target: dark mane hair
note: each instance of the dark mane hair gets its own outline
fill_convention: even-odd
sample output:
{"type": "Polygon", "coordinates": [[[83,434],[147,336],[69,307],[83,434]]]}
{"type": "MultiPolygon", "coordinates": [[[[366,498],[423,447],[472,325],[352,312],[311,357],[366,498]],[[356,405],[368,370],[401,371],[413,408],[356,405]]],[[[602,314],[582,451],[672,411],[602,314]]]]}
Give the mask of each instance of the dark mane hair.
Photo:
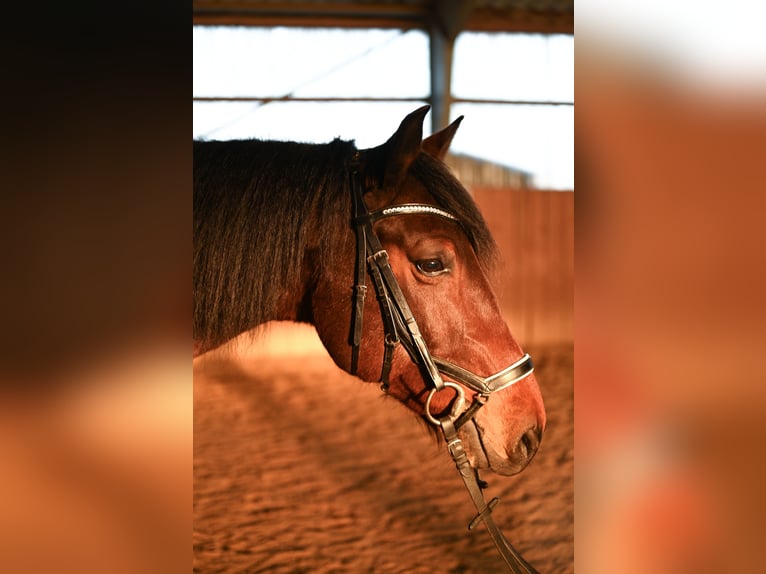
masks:
{"type": "MultiPolygon", "coordinates": [[[[194,209],[193,334],[195,340],[216,346],[271,318],[284,293],[294,292],[300,284],[303,261],[312,245],[322,247],[311,252],[311,257],[318,257],[320,273],[331,270],[337,256],[353,257],[353,251],[339,253],[341,229],[350,234],[351,202],[346,165],[356,150],[354,142],[337,140],[327,144],[320,144],[251,140],[194,142],[194,209]]],[[[488,268],[497,250],[484,221],[467,192],[440,161],[422,153],[412,165],[411,173],[427,187],[438,204],[458,216],[483,265],[488,268]]]]}
{"type": "Polygon", "coordinates": [[[332,259],[333,234],[349,224],[351,198],[347,197],[345,162],[355,150],[354,143],[336,140],[328,144],[312,144],[251,140],[194,142],[194,269],[193,278],[194,300],[194,340],[222,343],[268,318],[279,303],[281,295],[298,284],[309,229],[314,241],[327,246],[327,250],[319,250],[318,256],[332,259]]]}

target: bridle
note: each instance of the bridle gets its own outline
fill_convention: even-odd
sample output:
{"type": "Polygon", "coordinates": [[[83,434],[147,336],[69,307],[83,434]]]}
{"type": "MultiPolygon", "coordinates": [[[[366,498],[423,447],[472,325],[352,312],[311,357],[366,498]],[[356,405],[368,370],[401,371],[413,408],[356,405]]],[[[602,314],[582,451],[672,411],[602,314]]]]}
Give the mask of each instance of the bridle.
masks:
{"type": "Polygon", "coordinates": [[[364,191],[359,170],[361,154],[357,150],[348,165],[349,177],[354,209],[353,226],[356,233],[356,269],[352,325],[350,341],[352,347],[351,374],[357,373],[363,324],[364,304],[367,290],[366,277],[368,268],[379,301],[384,329],[384,354],[380,380],[382,390],[388,390],[394,348],[400,343],[420,370],[429,390],[425,405],[425,416],[433,424],[441,428],[450,453],[478,511],[468,526],[470,531],[480,522],[484,523],[494,543],[510,570],[517,574],[537,574],[536,570],[522,558],[506,539],[492,518],[492,510],[499,501],[496,496],[487,504],[481,490],[487,486],[478,476],[478,472],[471,466],[457,431],[472,419],[493,393],[508,387],[525,378],[533,372],[533,364],[528,354],[494,375],[483,377],[430,353],[414,317],[389,263],[388,255],[374,231],[374,224],[383,218],[421,213],[461,223],[454,214],[436,206],[416,203],[392,206],[369,212],[363,197],[364,191]],[[436,416],[431,411],[431,402],[434,395],[448,387],[457,393],[449,413],[444,416],[436,416]],[[464,411],[465,393],[463,386],[475,391],[474,399],[464,411]],[[442,374],[460,383],[442,380],[442,374]]]}

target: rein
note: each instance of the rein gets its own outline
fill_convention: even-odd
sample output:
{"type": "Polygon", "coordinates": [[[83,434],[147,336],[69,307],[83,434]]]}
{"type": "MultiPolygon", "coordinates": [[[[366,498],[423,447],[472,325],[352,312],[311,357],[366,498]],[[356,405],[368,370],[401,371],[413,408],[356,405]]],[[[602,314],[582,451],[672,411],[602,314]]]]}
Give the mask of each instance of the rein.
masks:
{"type": "Polygon", "coordinates": [[[374,231],[374,223],[386,217],[413,214],[432,215],[460,223],[455,215],[436,206],[424,204],[406,204],[388,207],[370,213],[363,199],[364,192],[359,171],[360,152],[356,152],[348,167],[354,210],[353,224],[357,241],[352,331],[350,342],[352,346],[351,373],[357,373],[363,323],[364,303],[367,291],[366,278],[368,268],[379,301],[384,328],[384,354],[380,380],[382,390],[387,391],[394,349],[400,343],[420,369],[430,391],[425,404],[425,416],[431,423],[441,428],[449,452],[477,510],[477,514],[468,525],[470,531],[482,521],[492,540],[511,572],[515,574],[539,574],[511,545],[493,520],[492,510],[500,500],[496,496],[487,504],[481,490],[487,487],[470,464],[457,431],[472,419],[493,393],[505,388],[529,376],[533,371],[533,364],[528,354],[499,372],[486,378],[445,360],[431,355],[388,260],[388,255],[374,231]],[[449,413],[441,418],[431,413],[431,402],[434,395],[448,387],[457,393],[449,413]],[[464,411],[465,391],[461,385],[441,379],[443,374],[476,392],[474,399],[464,411]]]}

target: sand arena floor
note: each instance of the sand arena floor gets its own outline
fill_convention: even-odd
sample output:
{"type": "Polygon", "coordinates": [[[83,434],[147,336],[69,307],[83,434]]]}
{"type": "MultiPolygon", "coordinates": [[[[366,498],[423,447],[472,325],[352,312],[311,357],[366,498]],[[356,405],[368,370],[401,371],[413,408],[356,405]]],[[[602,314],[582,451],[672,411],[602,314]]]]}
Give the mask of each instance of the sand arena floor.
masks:
{"type": "MultiPolygon", "coordinates": [[[[194,370],[194,573],[434,573],[457,574],[505,572],[504,566],[483,526],[470,533],[466,527],[475,510],[446,450],[411,412],[381,394],[376,385],[366,385],[336,368],[309,330],[279,326],[258,345],[239,346],[236,354],[223,350],[198,358],[194,370]]],[[[527,350],[532,354],[548,414],[547,430],[538,454],[526,470],[515,477],[482,476],[491,485],[485,494],[502,498],[493,515],[511,542],[542,574],[573,573],[573,350],[571,345],[527,350]]]]}

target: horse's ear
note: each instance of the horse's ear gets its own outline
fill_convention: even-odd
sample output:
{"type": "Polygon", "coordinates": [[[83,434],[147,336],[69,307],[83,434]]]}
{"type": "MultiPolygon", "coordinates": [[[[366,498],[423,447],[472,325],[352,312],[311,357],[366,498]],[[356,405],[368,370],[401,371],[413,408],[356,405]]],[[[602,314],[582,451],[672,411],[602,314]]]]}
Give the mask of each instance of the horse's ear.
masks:
{"type": "Polygon", "coordinates": [[[431,106],[427,105],[416,110],[405,117],[397,130],[384,145],[385,153],[384,188],[391,189],[398,188],[404,179],[412,163],[420,152],[424,119],[431,106]]]}
{"type": "Polygon", "coordinates": [[[443,160],[446,155],[455,134],[464,116],[460,116],[451,124],[447,127],[435,133],[423,140],[422,145],[422,150],[438,160],[443,160]]]}

